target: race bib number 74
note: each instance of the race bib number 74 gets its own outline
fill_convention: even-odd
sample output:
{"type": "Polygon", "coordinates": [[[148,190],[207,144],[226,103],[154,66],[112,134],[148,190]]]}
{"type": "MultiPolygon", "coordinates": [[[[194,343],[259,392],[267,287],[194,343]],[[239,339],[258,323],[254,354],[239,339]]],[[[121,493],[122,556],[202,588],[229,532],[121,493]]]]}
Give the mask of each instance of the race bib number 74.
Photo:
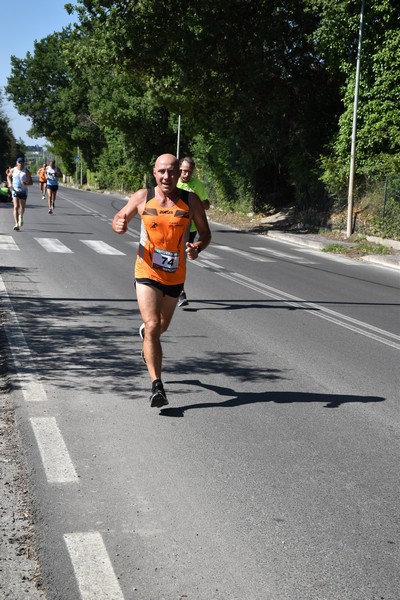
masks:
{"type": "Polygon", "coordinates": [[[156,248],[154,250],[152,265],[154,268],[169,272],[173,272],[177,271],[179,264],[179,253],[169,251],[156,248]]]}

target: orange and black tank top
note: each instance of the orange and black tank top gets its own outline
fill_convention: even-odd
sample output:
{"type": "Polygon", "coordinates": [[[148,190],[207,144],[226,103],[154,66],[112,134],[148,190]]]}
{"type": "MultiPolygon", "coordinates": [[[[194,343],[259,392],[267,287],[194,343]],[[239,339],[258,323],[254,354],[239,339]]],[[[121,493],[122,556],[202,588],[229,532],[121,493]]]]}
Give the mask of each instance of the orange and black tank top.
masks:
{"type": "Polygon", "coordinates": [[[185,245],[188,235],[190,220],[188,197],[188,192],[184,190],[178,190],[180,194],[179,198],[172,207],[162,207],[156,199],[154,188],[148,190],[146,203],[141,218],[141,234],[135,268],[135,279],[145,278],[152,279],[166,285],[175,285],[184,283],[186,274],[186,262],[185,245]]]}

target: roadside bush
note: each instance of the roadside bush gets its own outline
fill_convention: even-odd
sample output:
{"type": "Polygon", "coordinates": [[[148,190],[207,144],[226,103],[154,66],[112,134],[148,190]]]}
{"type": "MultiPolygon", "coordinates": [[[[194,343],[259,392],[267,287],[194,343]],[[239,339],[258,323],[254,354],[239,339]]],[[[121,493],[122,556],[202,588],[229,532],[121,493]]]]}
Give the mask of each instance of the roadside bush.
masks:
{"type": "MultiPolygon", "coordinates": [[[[373,235],[379,237],[400,240],[400,176],[393,175],[383,179],[365,179],[362,185],[359,183],[355,196],[354,215],[355,233],[363,235],[373,235]]],[[[328,223],[329,227],[336,230],[345,230],[347,222],[347,207],[342,198],[342,202],[335,201],[328,223]]]]}
{"type": "Polygon", "coordinates": [[[396,240],[400,240],[400,203],[398,200],[390,199],[387,203],[386,209],[384,215],[372,215],[369,223],[368,224],[368,234],[396,240]]]}

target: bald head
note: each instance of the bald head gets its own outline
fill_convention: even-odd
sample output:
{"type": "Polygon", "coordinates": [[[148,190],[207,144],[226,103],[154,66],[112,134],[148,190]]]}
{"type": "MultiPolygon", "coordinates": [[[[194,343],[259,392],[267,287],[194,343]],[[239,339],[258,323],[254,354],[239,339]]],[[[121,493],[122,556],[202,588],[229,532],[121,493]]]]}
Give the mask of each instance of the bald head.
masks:
{"type": "Polygon", "coordinates": [[[165,194],[169,195],[174,193],[179,177],[180,172],[179,169],[179,162],[175,155],[169,154],[164,154],[159,156],[156,160],[153,172],[158,188],[165,194]]]}
{"type": "Polygon", "coordinates": [[[176,156],[175,156],[171,154],[161,154],[156,160],[154,169],[158,169],[160,164],[165,164],[169,165],[169,169],[172,165],[175,166],[179,171],[179,162],[176,156]]]}

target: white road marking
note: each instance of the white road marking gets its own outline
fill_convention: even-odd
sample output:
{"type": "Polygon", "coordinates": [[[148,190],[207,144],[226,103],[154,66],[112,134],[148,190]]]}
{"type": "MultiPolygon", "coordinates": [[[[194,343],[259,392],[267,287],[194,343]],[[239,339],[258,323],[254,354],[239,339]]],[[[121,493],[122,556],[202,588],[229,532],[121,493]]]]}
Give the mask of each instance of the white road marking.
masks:
{"type": "Polygon", "coordinates": [[[190,261],[189,264],[192,265],[204,268],[205,267],[211,267],[216,270],[220,269],[225,270],[225,268],[221,265],[212,262],[204,259],[199,259],[199,258],[194,261],[190,261]]]}
{"type": "Polygon", "coordinates": [[[47,479],[51,483],[70,483],[78,481],[78,477],[61,434],[54,417],[35,417],[30,419],[31,423],[36,439],[47,479]]]}
{"type": "Polygon", "coordinates": [[[124,234],[127,235],[128,235],[132,237],[140,238],[140,233],[134,230],[129,230],[124,234]]]}
{"type": "Polygon", "coordinates": [[[18,251],[20,250],[13,237],[11,236],[4,235],[0,235],[0,251],[9,250],[18,251]]]}
{"type": "MultiPolygon", "coordinates": [[[[202,252],[202,257],[209,259],[218,260],[225,260],[212,253],[208,252],[208,250],[204,250],[204,252],[202,252]]],[[[139,241],[134,241],[132,242],[126,242],[126,244],[136,249],[137,249],[139,245],[139,241]]],[[[199,259],[195,260],[197,261],[188,261],[188,264],[194,263],[198,263],[199,259]]],[[[203,262],[207,262],[206,260],[203,262]]]]}
{"type": "Polygon", "coordinates": [[[96,213],[96,211],[94,211],[91,209],[89,209],[82,204],[76,201],[74,201],[66,197],[64,199],[78,208],[79,208],[85,212],[90,213],[96,213]]]}
{"type": "Polygon", "coordinates": [[[309,315],[324,319],[342,327],[396,349],[400,350],[400,336],[396,334],[381,329],[348,316],[344,315],[320,305],[316,303],[308,302],[302,299],[237,273],[223,272],[219,270],[218,275],[266,296],[279,300],[297,308],[312,309],[307,311],[309,315]]]}
{"type": "Polygon", "coordinates": [[[11,302],[3,280],[0,275],[0,296],[8,315],[4,327],[20,384],[25,401],[30,402],[32,401],[43,402],[47,401],[47,396],[43,387],[37,375],[32,357],[11,302]]]}
{"type": "MultiPolygon", "coordinates": [[[[224,259],[210,252],[207,251],[209,250],[204,250],[201,257],[203,260],[201,261],[205,263],[212,264],[208,261],[204,259],[220,260],[224,260],[224,259]]],[[[139,240],[134,242],[126,242],[126,244],[134,248],[138,248],[139,244],[139,240]]],[[[200,259],[200,258],[195,261],[188,261],[187,265],[188,264],[199,264],[200,259]]],[[[216,268],[222,268],[217,265],[212,265],[216,268]]],[[[200,266],[205,266],[203,265],[200,264],[200,266]]]]}
{"type": "Polygon", "coordinates": [[[125,255],[124,253],[102,241],[94,240],[79,240],[83,243],[92,249],[96,252],[100,254],[107,255],[125,255]]]}
{"type": "Polygon", "coordinates": [[[298,252],[314,254],[315,255],[333,261],[340,262],[345,265],[354,266],[356,263],[359,267],[364,265],[355,259],[351,259],[345,258],[345,255],[336,255],[332,253],[327,252],[323,252],[320,246],[299,247],[297,243],[291,240],[287,240],[282,238],[277,238],[270,236],[275,239],[281,243],[290,246],[298,252]]]}
{"type": "Polygon", "coordinates": [[[285,258],[295,260],[302,263],[303,264],[317,264],[313,261],[310,261],[300,256],[293,255],[273,250],[263,247],[251,247],[249,248],[253,250],[264,251],[275,256],[287,259],[285,258]]]}
{"type": "Polygon", "coordinates": [[[331,253],[323,252],[321,248],[302,247],[298,247],[295,243],[282,240],[278,240],[281,242],[293,246],[293,249],[300,253],[311,254],[319,258],[323,258],[334,261],[339,262],[345,265],[353,266],[357,263],[360,267],[360,263],[354,259],[345,258],[345,255],[336,255],[331,253]]]}
{"type": "MultiPolygon", "coordinates": [[[[74,201],[68,198],[64,198],[69,202],[79,208],[95,217],[99,217],[102,220],[112,224],[112,218],[110,218],[105,215],[104,215],[93,209],[88,208],[82,204],[76,201],[74,201]]],[[[128,235],[134,237],[140,237],[140,233],[133,230],[128,230],[125,235],[128,235]]]]}
{"type": "Polygon", "coordinates": [[[72,253],[74,252],[57,239],[49,238],[34,238],[47,252],[54,253],[72,253]]]}
{"type": "Polygon", "coordinates": [[[77,532],[64,534],[64,538],[72,563],[77,581],[82,600],[124,600],[123,594],[113,568],[102,537],[99,532],[77,532]]]}
{"type": "Polygon", "coordinates": [[[219,256],[214,254],[208,250],[208,247],[206,250],[202,251],[202,259],[204,256],[208,259],[215,260],[224,260],[223,258],[219,256]]]}
{"type": "Polygon", "coordinates": [[[212,244],[212,248],[214,249],[226,251],[237,254],[249,260],[257,262],[276,262],[272,259],[264,258],[265,257],[260,257],[250,253],[228,246],[212,244]]]}

